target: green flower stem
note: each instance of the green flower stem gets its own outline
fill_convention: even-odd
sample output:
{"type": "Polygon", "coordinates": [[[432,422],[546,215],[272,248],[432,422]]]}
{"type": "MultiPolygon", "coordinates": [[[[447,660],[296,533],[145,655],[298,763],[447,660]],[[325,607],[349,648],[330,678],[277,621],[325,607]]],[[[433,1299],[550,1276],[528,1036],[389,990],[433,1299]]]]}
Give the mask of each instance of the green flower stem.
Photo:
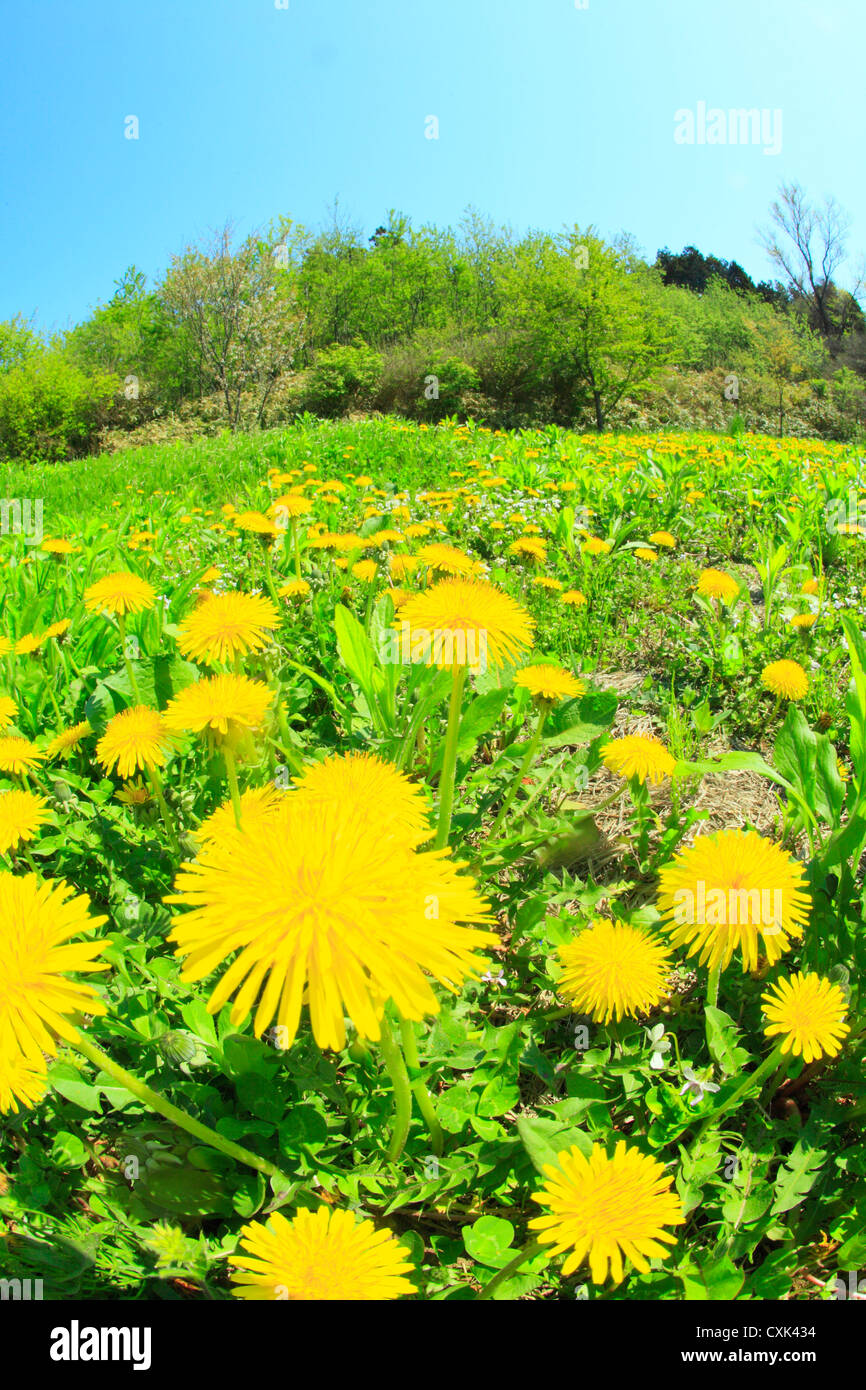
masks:
{"type": "Polygon", "coordinates": [[[756,1088],[760,1089],[765,1081],[783,1060],[782,1043],[779,1044],[755,1071],[749,1074],[721,1108],[707,1117],[696,1136],[696,1143],[703,1136],[707,1129],[718,1122],[723,1115],[736,1108],[747,1093],[756,1088]]]}
{"type": "Polygon", "coordinates": [[[281,604],[275,588],[272,571],[272,567],[270,547],[265,547],[265,573],[266,585],[274,606],[279,611],[281,608],[281,604]]]}
{"type": "Polygon", "coordinates": [[[520,1250],[517,1255],[492,1278],[481,1290],[476,1296],[476,1301],[483,1301],[490,1300],[497,1289],[523,1265],[543,1252],[543,1247],[539,1241],[531,1241],[520,1250]]]}
{"type": "MultiPolygon", "coordinates": [[[[411,1088],[431,1137],[434,1155],[438,1157],[442,1155],[444,1144],[444,1135],[436,1114],[433,1100],[421,1076],[414,1079],[410,1076],[411,1088]]],[[[420,1072],[420,1063],[413,1023],[401,1018],[400,1029],[402,1043],[407,1066],[410,1072],[420,1072]]]]}
{"type": "Polygon", "coordinates": [[[526,774],[534,759],[540,743],[547,715],[547,709],[542,707],[539,714],[538,722],[520,766],[513,780],[512,784],[503,801],[499,812],[489,833],[489,839],[495,839],[526,774]]]}
{"type": "Polygon", "coordinates": [[[710,968],[707,986],[707,1005],[715,1008],[718,1002],[720,973],[720,964],[718,963],[710,968]]]}
{"type": "Polygon", "coordinates": [[[227,742],[223,744],[222,750],[237,828],[242,830],[242,821],[241,806],[236,763],[233,751],[227,742]]]}
{"type": "Polygon", "coordinates": [[[442,849],[447,845],[450,832],[453,807],[455,773],[462,698],[467,669],[465,665],[454,665],[452,672],[452,685],[444,753],[439,788],[439,816],[435,844],[435,849],[442,849]]]}
{"type": "Polygon", "coordinates": [[[384,1063],[393,1087],[395,1108],[391,1139],[388,1151],[388,1160],[393,1163],[397,1161],[403,1152],[408,1135],[411,1116],[412,1092],[404,1058],[399,1046],[394,1037],[387,1019],[383,1014],[381,1022],[381,1034],[379,1043],[384,1063]]]}
{"type": "Polygon", "coordinates": [[[298,523],[296,518],[291,518],[291,530],[295,564],[296,579],[301,580],[302,578],[298,523]]]}
{"type": "Polygon", "coordinates": [[[236,1161],[244,1164],[272,1178],[276,1178],[289,1189],[294,1181],[273,1164],[221,1135],[193,1118],[159,1095],[135,1076],[113,1061],[108,1055],[81,1034],[73,1045],[97,1067],[109,1075],[151,1109],[185,1130],[203,1143],[224,1153],[236,1161]]]}
{"type": "Polygon", "coordinates": [[[180,846],[173,818],[165,799],[162,780],[157,767],[153,764],[147,764],[145,771],[160,809],[165,826],[173,849],[176,854],[180,855],[180,846]]]}
{"type": "Polygon", "coordinates": [[[117,618],[122,654],[125,667],[136,703],[141,705],[142,699],[126,647],[126,621],[125,614],[120,613],[117,618]]]}

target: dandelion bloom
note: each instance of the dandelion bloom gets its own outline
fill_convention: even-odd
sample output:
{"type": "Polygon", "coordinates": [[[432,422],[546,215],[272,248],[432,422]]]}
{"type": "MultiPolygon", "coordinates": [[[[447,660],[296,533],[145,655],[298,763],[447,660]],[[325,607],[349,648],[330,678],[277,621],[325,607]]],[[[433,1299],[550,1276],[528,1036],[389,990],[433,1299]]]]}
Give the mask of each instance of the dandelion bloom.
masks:
{"type": "Polygon", "coordinates": [[[611,740],[600,749],[606,767],[626,779],[636,778],[641,784],[647,781],[656,786],[671,775],[676,765],[676,761],[664,745],[653,737],[636,735],[611,740]]]}
{"type": "Polygon", "coordinates": [[[10,640],[0,634],[0,657],[7,655],[12,650],[13,644],[10,640]]]}
{"type": "Polygon", "coordinates": [[[46,753],[28,740],[20,736],[9,735],[0,737],[0,771],[20,775],[32,769],[45,759],[46,753]]]}
{"type": "Polygon", "coordinates": [[[48,804],[44,798],[25,790],[12,790],[0,793],[0,852],[5,853],[28,841],[32,840],[48,816],[48,804]]]}
{"type": "Polygon", "coordinates": [[[266,1223],[254,1222],[242,1227],[240,1244],[246,1255],[231,1255],[230,1262],[239,1272],[232,1275],[235,1296],[249,1300],[329,1301],[333,1302],[393,1300],[417,1291],[406,1275],[413,1269],[408,1253],[389,1230],[378,1230],[370,1220],[356,1218],[353,1212],[329,1209],[323,1205],[315,1210],[301,1209],[291,1222],[280,1212],[272,1213],[266,1223]]]}
{"type": "Polygon", "coordinates": [[[295,520],[301,516],[313,511],[313,504],[306,498],[298,494],[287,494],[275,500],[268,509],[277,517],[278,521],[289,520],[295,520]]]}
{"type": "Polygon", "coordinates": [[[32,634],[28,634],[17,640],[13,648],[15,655],[29,655],[38,650],[42,646],[44,638],[40,635],[32,634]]]}
{"type": "Polygon", "coordinates": [[[812,613],[804,613],[795,615],[789,619],[790,626],[798,630],[806,631],[812,627],[817,622],[817,615],[812,613]]]}
{"type": "Polygon", "coordinates": [[[0,1113],[15,1113],[21,1110],[32,1108],[42,1100],[47,1088],[47,1071],[44,1059],[35,1055],[27,1056],[18,1047],[8,1022],[0,1028],[0,1113]]]}
{"type": "Polygon", "coordinates": [[[311,586],[306,580],[302,580],[295,579],[282,585],[278,591],[278,597],[290,599],[303,599],[308,597],[311,592],[311,586]]]}
{"type": "Polygon", "coordinates": [[[391,554],[389,558],[389,571],[393,579],[400,580],[410,577],[418,569],[419,561],[416,556],[391,554]]]}
{"type": "Polygon", "coordinates": [[[146,785],[140,782],[126,782],[121,790],[117,791],[115,795],[118,801],[131,807],[148,805],[154,798],[151,791],[146,785]]]}
{"type": "Polygon", "coordinates": [[[0,695],[0,731],[8,728],[14,721],[18,711],[18,707],[14,699],[4,695],[0,695]]]}
{"type": "Polygon", "coordinates": [[[803,866],[776,845],[751,830],[727,829],[710,836],[700,836],[659,872],[658,907],[675,946],[686,945],[690,956],[698,955],[700,963],[724,970],[731,961],[735,948],[741,952],[743,972],[756,970],[761,951],[772,965],[792,946],[792,939],[801,937],[811,904],[803,866]]]}
{"type": "Polygon", "coordinates": [[[762,997],[765,1013],[769,1021],[764,1030],[766,1037],[781,1039],[783,1054],[792,1053],[796,1057],[802,1056],[805,1064],[839,1054],[844,1039],[850,1030],[844,1019],[847,1009],[847,1001],[840,986],[814,973],[796,973],[788,979],[777,982],[762,997]]]}
{"type": "Polygon", "coordinates": [[[736,579],[725,572],[713,568],[703,569],[699,578],[696,591],[698,595],[707,598],[715,598],[726,604],[730,603],[739,593],[740,587],[736,579]]]}
{"type": "Polygon", "coordinates": [[[276,538],[280,533],[278,527],[264,514],[254,511],[248,511],[234,515],[233,521],[236,528],[244,532],[271,539],[276,538]]]}
{"type": "Polygon", "coordinates": [[[809,578],[803,582],[800,588],[800,593],[814,596],[819,594],[820,590],[820,581],[814,578],[809,578]]]}
{"type": "Polygon", "coordinates": [[[373,559],[364,559],[355,563],[352,567],[352,573],[355,578],[362,582],[371,582],[375,579],[378,572],[378,565],[373,559]]]}
{"type": "Polygon", "coordinates": [[[333,755],[320,762],[309,764],[301,777],[293,779],[299,792],[311,798],[364,806],[367,817],[379,820],[415,847],[431,837],[429,808],[421,787],[414,783],[391,763],[369,753],[354,752],[343,755],[333,755]]]}
{"type": "Polygon", "coordinates": [[[51,538],[49,537],[44,539],[40,547],[41,552],[59,557],[69,555],[79,548],[65,538],[51,538]]]}
{"type": "Polygon", "coordinates": [[[272,601],[264,596],[233,591],[219,594],[208,594],[180,626],[178,644],[182,654],[195,660],[230,662],[237,656],[262,649],[269,643],[271,632],[279,626],[280,616],[272,601]]]}
{"type": "Polygon", "coordinates": [[[78,1013],[105,1014],[105,1006],[90,986],[75,983],[66,978],[67,973],[106,970],[109,965],[94,960],[109,944],[105,941],[71,943],[74,936],[94,931],[109,919],[90,917],[88,896],[73,896],[75,890],[61,879],[43,883],[33,874],[18,876],[0,872],[0,920],[5,928],[0,935],[0,1040],[5,1039],[4,1052],[7,1061],[14,1046],[38,1067],[43,1053],[56,1054],[56,1036],[73,1043],[79,1035],[68,1019],[78,1013]]]}
{"type": "Polygon", "coordinates": [[[566,1278],[588,1259],[593,1283],[603,1284],[609,1272],[615,1285],[622,1281],[625,1271],[623,1256],[641,1273],[648,1273],[651,1261],[667,1255],[665,1247],[677,1238],[664,1228],[685,1222],[681,1200],[671,1188],[673,1180],[661,1164],[620,1139],[611,1158],[600,1144],[594,1144],[588,1158],[577,1145],[556,1155],[558,1167],[547,1165],[543,1170],[548,1182],[533,1197],[546,1211],[528,1224],[542,1244],[552,1245],[554,1255],[570,1252],[562,1268],[566,1278]]]}
{"type": "Polygon", "coordinates": [[[273,692],[263,683],[241,675],[223,674],[202,679],[186,687],[170,702],[164,713],[165,724],[172,730],[199,733],[204,732],[213,738],[230,739],[234,740],[246,732],[260,729],[273,698],[273,692]]]}
{"type": "Polygon", "coordinates": [[[582,552],[591,556],[598,556],[606,554],[610,552],[612,548],[611,543],[600,538],[596,537],[589,537],[584,543],[582,547],[582,552]]]}
{"type": "Polygon", "coordinates": [[[52,638],[56,638],[65,634],[71,626],[71,619],[62,619],[48,626],[42,634],[42,641],[52,638]]]}
{"type": "Polygon", "coordinates": [[[538,663],[521,668],[515,676],[515,685],[527,689],[538,701],[552,704],[562,699],[576,697],[585,693],[586,686],[583,682],[575,678],[572,673],[561,667],[551,663],[538,663]]]}
{"type": "Polygon", "coordinates": [[[637,547],[634,551],[635,556],[649,563],[655,562],[658,558],[657,551],[644,547],[637,547]]]}
{"type": "Polygon", "coordinates": [[[472,665],[468,650],[483,642],[490,662],[499,669],[516,660],[531,646],[534,623],[527,611],[507,594],[485,581],[452,578],[440,582],[410,598],[397,612],[398,621],[409,623],[410,636],[414,637],[415,631],[431,639],[437,634],[453,633],[452,661],[448,660],[448,652],[442,654],[435,664],[443,666],[459,663],[459,657],[454,654],[462,643],[466,649],[465,662],[472,665]]]}
{"type": "Polygon", "coordinates": [[[532,583],[533,587],[538,587],[550,592],[561,592],[564,587],[562,582],[550,576],[539,576],[532,579],[532,583]]]}
{"type": "Polygon", "coordinates": [[[419,549],[417,558],[429,567],[439,572],[455,576],[468,576],[477,575],[482,569],[481,563],[457,548],[446,544],[438,543],[431,543],[419,549]]]}
{"type": "Polygon", "coordinates": [[[804,698],[808,692],[809,686],[808,678],[802,666],[795,661],[786,659],[771,663],[763,669],[761,678],[763,686],[772,693],[788,700],[798,700],[804,698]]]}
{"type": "MultiPolygon", "coordinates": [[[[240,796],[241,821],[246,833],[251,833],[263,821],[271,818],[277,812],[282,795],[272,784],[261,788],[249,789],[240,796]]],[[[233,802],[230,798],[208,816],[193,833],[193,839],[202,844],[219,843],[225,838],[226,834],[234,832],[237,826],[233,802]]]]}
{"type": "Polygon", "coordinates": [[[669,532],[663,530],[652,533],[649,537],[649,541],[654,545],[669,548],[675,548],[677,542],[675,537],[669,532]]]}
{"type": "Polygon", "coordinates": [[[573,588],[562,593],[560,601],[568,606],[577,607],[585,606],[587,602],[585,595],[579,590],[573,588]]]}
{"type": "Polygon", "coordinates": [[[166,723],[159,712],[141,704],[119,712],[109,721],[96,749],[97,759],[108,772],[115,770],[121,778],[128,779],[139,769],[147,769],[164,765],[173,751],[173,740],[166,723]]]}
{"type": "Polygon", "coordinates": [[[453,992],[467,975],[478,975],[488,964],[475,950],[499,941],[491,932],[460,923],[487,924],[491,916],[473,881],[440,852],[415,852],[400,835],[389,834],[368,808],[299,794],[288,795],[275,816],[249,831],[238,830],[204,849],[195,863],[181,865],[171,901],[192,909],[177,919],[171,934],[177,954],[186,957],[181,977],[197,982],[234,957],[209,999],[208,1010],[216,1014],[233,995],[232,1021],[239,1024],[255,1006],[253,1029],[257,1037],[274,1021],[286,1030],[289,1045],[297,1033],[306,990],[314,1039],[321,1048],[341,1049],[345,1044],[345,1014],[349,1015],[361,1037],[378,1040],[384,1004],[390,997],[405,1019],[419,1020],[440,1010],[428,975],[453,992]]]}
{"type": "Polygon", "coordinates": [[[536,562],[545,561],[547,554],[547,545],[542,539],[532,536],[525,536],[518,539],[509,546],[508,553],[515,556],[536,562]]]}
{"type": "Polygon", "coordinates": [[[49,758],[76,750],[84,739],[92,734],[93,730],[89,722],[85,720],[61,732],[52,739],[47,748],[46,753],[49,758]]]}
{"type": "Polygon", "coordinates": [[[626,923],[599,919],[578,934],[575,939],[559,948],[558,957],[564,967],[556,988],[579,1013],[589,1013],[595,1020],[605,1022],[647,1011],[659,1003],[665,992],[665,984],[669,970],[669,948],[658,939],[626,923]]]}
{"type": "Polygon", "coordinates": [[[148,582],[136,574],[128,572],[118,572],[101,579],[86,589],[84,593],[84,604],[87,611],[122,617],[148,610],[154,607],[156,600],[155,590],[148,582]]]}

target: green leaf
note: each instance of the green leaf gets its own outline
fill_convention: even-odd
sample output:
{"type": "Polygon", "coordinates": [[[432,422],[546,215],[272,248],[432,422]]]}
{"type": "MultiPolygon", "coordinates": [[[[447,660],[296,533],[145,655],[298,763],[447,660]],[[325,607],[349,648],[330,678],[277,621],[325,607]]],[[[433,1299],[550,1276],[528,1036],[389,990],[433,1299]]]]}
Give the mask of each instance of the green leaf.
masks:
{"type": "Polygon", "coordinates": [[[83,1080],[76,1068],[69,1063],[59,1061],[50,1069],[48,1076],[52,1088],[65,1098],[83,1109],[96,1113],[101,1112],[101,1103],[97,1089],[83,1080]]]}
{"type": "Polygon", "coordinates": [[[492,1216],[483,1216],[463,1231],[464,1245],[469,1256],[478,1263],[494,1268],[502,1268],[517,1254],[511,1247],[515,1232],[512,1225],[509,1221],[492,1216]]]}
{"type": "Polygon", "coordinates": [[[744,1064],[749,1060],[750,1053],[735,1044],[739,1032],[733,1019],[726,1013],[715,1007],[707,1005],[705,1011],[707,1042],[710,1055],[719,1066],[726,1077],[741,1073],[744,1064]]]}
{"type": "Polygon", "coordinates": [[[807,1196],[816,1182],[827,1156],[827,1152],[814,1146],[808,1131],[804,1130],[776,1176],[775,1197],[771,1212],[775,1216],[794,1208],[807,1196]]]}
{"type": "Polygon", "coordinates": [[[612,692],[590,691],[583,696],[562,702],[549,716],[545,728],[544,744],[549,747],[586,744],[608,733],[615,717],[617,706],[617,697],[612,692]]]}
{"type": "Polygon", "coordinates": [[[343,663],[369,699],[372,695],[373,687],[373,671],[378,664],[375,651],[361,623],[344,605],[338,604],[335,609],[334,621],[339,655],[343,663]]]}
{"type": "Polygon", "coordinates": [[[714,1256],[701,1264],[690,1255],[676,1272],[683,1283],[685,1301],[732,1300],[737,1297],[745,1281],[744,1273],[735,1267],[729,1255],[714,1256]]]}
{"type": "Polygon", "coordinates": [[[558,1154],[576,1145],[587,1158],[592,1153],[593,1141],[586,1133],[575,1127],[569,1127],[554,1119],[547,1117],[521,1115],[517,1121],[518,1134],[534,1167],[542,1174],[545,1166],[558,1167],[558,1154]]]}

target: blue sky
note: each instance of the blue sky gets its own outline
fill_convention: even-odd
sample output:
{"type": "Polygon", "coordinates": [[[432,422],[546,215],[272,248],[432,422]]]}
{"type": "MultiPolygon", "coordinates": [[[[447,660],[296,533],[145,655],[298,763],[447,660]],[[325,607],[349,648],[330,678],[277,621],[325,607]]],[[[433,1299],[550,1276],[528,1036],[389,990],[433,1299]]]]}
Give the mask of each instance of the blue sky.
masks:
{"type": "Polygon", "coordinates": [[[185,243],[206,237],[230,217],[244,233],[283,213],[316,228],[335,199],[369,235],[393,206],[420,222],[456,223],[467,204],[520,230],[594,224],[606,235],[627,229],[651,258],[663,244],[677,250],[687,243],[740,262],[758,279],[770,271],[755,234],[781,181],[797,180],[815,197],[833,193],[850,214],[852,261],[866,246],[866,186],[862,177],[866,87],[858,76],[857,58],[866,48],[866,3],[848,0],[591,0],[580,10],[573,0],[286,0],[194,0],[29,0],[0,0],[5,59],[0,121],[0,319],[20,311],[47,330],[68,328],[113,293],[113,283],[131,262],[154,278],[185,243]],[[708,107],[782,111],[782,153],[765,155],[762,145],[676,144],[675,111],[708,107]],[[139,119],[139,139],[124,136],[128,115],[139,119]],[[438,140],[424,138],[429,116],[439,119],[438,140]]]}

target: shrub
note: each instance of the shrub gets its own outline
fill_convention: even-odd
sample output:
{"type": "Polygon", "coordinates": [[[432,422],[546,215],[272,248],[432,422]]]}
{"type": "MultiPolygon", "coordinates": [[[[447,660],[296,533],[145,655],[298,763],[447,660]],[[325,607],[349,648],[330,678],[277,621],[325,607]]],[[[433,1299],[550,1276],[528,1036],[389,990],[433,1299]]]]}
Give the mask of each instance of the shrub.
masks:
{"type": "Polygon", "coordinates": [[[307,389],[307,405],[319,414],[329,416],[343,415],[354,409],[363,409],[372,402],[382,378],[383,360],[381,355],[365,343],[359,342],[353,345],[340,345],[319,352],[309,374],[307,389]]]}
{"type": "Polygon", "coordinates": [[[85,454],[91,449],[121,387],[120,379],[103,371],[88,375],[72,364],[58,351],[51,350],[27,359],[0,376],[0,455],[7,459],[31,462],[51,462],[85,454]]]}

